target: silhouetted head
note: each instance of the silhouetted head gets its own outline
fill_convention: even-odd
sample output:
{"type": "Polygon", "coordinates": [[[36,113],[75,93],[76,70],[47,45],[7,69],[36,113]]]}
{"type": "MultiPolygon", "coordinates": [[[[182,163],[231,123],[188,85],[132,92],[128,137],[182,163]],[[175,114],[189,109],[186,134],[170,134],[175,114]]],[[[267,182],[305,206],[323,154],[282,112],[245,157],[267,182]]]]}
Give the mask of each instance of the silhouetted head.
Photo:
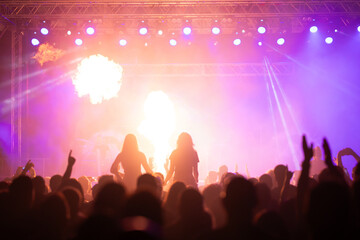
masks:
{"type": "Polygon", "coordinates": [[[39,213],[40,220],[42,221],[44,234],[46,234],[47,238],[52,239],[61,239],[58,237],[65,233],[64,232],[68,219],[70,219],[70,214],[69,207],[65,198],[63,194],[59,192],[49,195],[40,206],[39,213]]]}
{"type": "Polygon", "coordinates": [[[277,165],[274,169],[274,172],[276,180],[278,184],[279,185],[281,186],[283,184],[284,180],[285,177],[288,172],[288,168],[284,165],[280,164],[281,165],[277,165]]]}
{"type": "Polygon", "coordinates": [[[245,179],[241,177],[234,177],[227,186],[226,191],[226,195],[224,199],[224,205],[227,212],[229,216],[229,220],[234,219],[245,218],[246,221],[250,221],[253,213],[253,209],[254,209],[257,203],[257,198],[255,188],[252,183],[245,179]]]}
{"type": "Polygon", "coordinates": [[[262,175],[261,175],[259,179],[260,183],[265,183],[268,187],[271,190],[273,186],[272,179],[270,175],[268,174],[264,174],[262,175]]]}
{"type": "Polygon", "coordinates": [[[61,176],[57,174],[57,175],[52,176],[50,180],[50,188],[52,192],[53,192],[57,191],[61,184],[62,180],[62,176],[61,176]]]}
{"type": "Polygon", "coordinates": [[[4,181],[1,181],[0,184],[0,193],[3,192],[7,192],[9,188],[10,184],[4,181]]]}
{"type": "Polygon", "coordinates": [[[193,144],[194,145],[191,137],[189,133],[184,132],[180,134],[177,141],[177,147],[181,149],[193,148],[193,144]]]}
{"type": "Polygon", "coordinates": [[[11,202],[14,206],[15,210],[19,210],[19,212],[23,210],[29,210],[32,204],[33,200],[33,184],[31,179],[27,176],[19,176],[18,178],[14,179],[9,188],[9,191],[11,202]]]}
{"type": "Polygon", "coordinates": [[[141,192],[137,192],[130,197],[127,202],[125,209],[125,216],[128,217],[134,217],[141,216],[146,218],[160,225],[162,225],[162,210],[160,200],[151,193],[146,191],[139,191],[141,192]]]}
{"type": "Polygon", "coordinates": [[[165,207],[168,208],[173,211],[173,210],[177,209],[180,197],[185,190],[186,189],[186,185],[182,182],[177,182],[173,183],[169,190],[165,204],[165,207]]]}
{"type": "Polygon", "coordinates": [[[77,216],[80,206],[81,193],[76,189],[72,187],[68,187],[64,189],[63,188],[62,192],[68,204],[70,212],[70,217],[73,218],[77,217],[77,216]]]}
{"type": "Polygon", "coordinates": [[[313,150],[313,156],[314,160],[322,160],[321,157],[322,159],[322,155],[321,148],[318,146],[316,146],[313,150]]]}
{"type": "Polygon", "coordinates": [[[123,143],[122,152],[124,153],[138,151],[138,145],[136,137],[132,134],[127,134],[125,138],[123,143]]]}
{"type": "Polygon", "coordinates": [[[81,196],[79,197],[81,197],[80,202],[82,204],[84,200],[84,193],[80,183],[74,178],[70,178],[72,179],[69,179],[63,182],[62,187],[68,187],[66,186],[72,187],[76,189],[80,192],[81,196]]]}
{"type": "Polygon", "coordinates": [[[123,210],[125,205],[126,197],[125,189],[122,185],[115,183],[109,183],[102,187],[102,188],[98,194],[96,195],[94,209],[96,213],[98,213],[109,216],[110,217],[119,217],[123,215],[123,210]]]}
{"type": "Polygon", "coordinates": [[[222,191],[222,187],[218,184],[211,184],[206,187],[203,192],[203,197],[206,204],[210,209],[220,203],[220,196],[222,191]]]}
{"type": "Polygon", "coordinates": [[[203,199],[200,193],[196,190],[192,188],[190,188],[185,190],[181,196],[180,200],[179,211],[181,218],[186,219],[192,219],[190,218],[196,217],[204,212],[203,205],[203,199]]]}
{"type": "Polygon", "coordinates": [[[86,176],[80,176],[82,177],[78,178],[78,181],[81,185],[83,189],[84,193],[84,194],[89,192],[91,188],[91,184],[89,180],[86,176]]]}

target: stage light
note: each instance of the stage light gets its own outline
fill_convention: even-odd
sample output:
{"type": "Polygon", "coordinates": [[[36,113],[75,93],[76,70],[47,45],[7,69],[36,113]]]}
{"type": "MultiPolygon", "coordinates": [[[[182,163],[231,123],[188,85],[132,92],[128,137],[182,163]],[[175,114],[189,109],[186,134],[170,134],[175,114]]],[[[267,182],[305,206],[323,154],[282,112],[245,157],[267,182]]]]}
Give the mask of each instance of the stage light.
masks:
{"type": "Polygon", "coordinates": [[[333,38],[331,37],[326,37],[325,41],[327,44],[331,44],[333,42],[333,38]]]}
{"type": "Polygon", "coordinates": [[[216,27],[214,27],[212,28],[212,32],[214,35],[218,35],[220,32],[220,28],[216,27]]]}
{"type": "Polygon", "coordinates": [[[48,29],[43,27],[44,28],[41,28],[40,32],[44,35],[48,35],[49,31],[48,29]]]}
{"type": "Polygon", "coordinates": [[[69,29],[67,32],[67,36],[68,34],[70,36],[72,33],[69,29]]]}
{"type": "Polygon", "coordinates": [[[184,27],[183,29],[183,33],[186,35],[190,35],[192,31],[190,27],[184,27]]]}
{"type": "Polygon", "coordinates": [[[357,31],[360,32],[360,24],[357,28],[357,31]]]}
{"type": "Polygon", "coordinates": [[[88,95],[92,104],[96,104],[100,103],[104,100],[108,100],[112,98],[116,97],[121,87],[122,81],[121,82],[123,69],[120,65],[99,54],[97,55],[93,55],[89,57],[82,60],[78,66],[76,74],[72,78],[72,82],[79,97],[82,97],[88,95]]]}
{"type": "Polygon", "coordinates": [[[158,35],[161,35],[159,36],[163,35],[163,31],[162,30],[158,30],[158,35]]]}
{"type": "Polygon", "coordinates": [[[139,29],[139,34],[144,35],[146,35],[148,31],[149,30],[145,27],[143,27],[139,29]]]}
{"type": "Polygon", "coordinates": [[[170,39],[170,41],[169,42],[171,46],[176,46],[177,45],[177,41],[174,39],[170,39]]]}
{"type": "Polygon", "coordinates": [[[258,43],[258,46],[262,46],[263,44],[260,40],[258,43]]]}
{"type": "Polygon", "coordinates": [[[31,42],[33,46],[38,46],[40,43],[38,39],[34,38],[33,39],[32,37],[31,42]]]}
{"type": "Polygon", "coordinates": [[[79,46],[81,46],[83,43],[82,39],[77,38],[76,40],[75,38],[75,44],[79,46]]]}
{"type": "Polygon", "coordinates": [[[234,45],[237,46],[241,44],[241,40],[239,39],[235,39],[233,42],[234,45]]]}
{"type": "Polygon", "coordinates": [[[277,44],[281,46],[282,45],[285,43],[285,39],[284,38],[280,38],[277,40],[277,44]]]}
{"type": "Polygon", "coordinates": [[[86,29],[86,33],[89,35],[93,35],[95,33],[95,29],[93,27],[89,27],[86,29]]]}
{"type": "Polygon", "coordinates": [[[120,46],[126,46],[127,42],[125,39],[121,39],[119,42],[120,46]]]}
{"type": "Polygon", "coordinates": [[[314,26],[310,27],[310,32],[312,33],[316,33],[318,31],[318,27],[317,26],[314,26]]]}
{"type": "Polygon", "coordinates": [[[263,34],[266,32],[266,28],[262,26],[261,25],[258,29],[258,33],[263,34]]]}

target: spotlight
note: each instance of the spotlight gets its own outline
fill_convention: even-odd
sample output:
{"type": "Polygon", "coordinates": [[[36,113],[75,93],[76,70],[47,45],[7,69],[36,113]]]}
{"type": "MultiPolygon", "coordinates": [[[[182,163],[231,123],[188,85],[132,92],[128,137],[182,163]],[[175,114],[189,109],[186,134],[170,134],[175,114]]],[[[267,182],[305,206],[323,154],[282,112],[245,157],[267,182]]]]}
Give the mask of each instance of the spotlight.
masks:
{"type": "Polygon", "coordinates": [[[262,26],[261,25],[258,29],[258,33],[263,34],[266,32],[266,28],[262,26]]]}
{"type": "Polygon", "coordinates": [[[144,35],[146,35],[148,31],[149,30],[145,27],[143,27],[139,29],[139,34],[144,35]]]}
{"type": "Polygon", "coordinates": [[[357,31],[360,32],[360,24],[357,28],[357,31]]]}
{"type": "Polygon", "coordinates": [[[49,31],[47,28],[41,28],[40,32],[44,35],[48,35],[49,31]]]}
{"type": "Polygon", "coordinates": [[[316,33],[318,31],[318,27],[317,26],[314,26],[310,27],[310,32],[312,33],[316,33]]]}
{"type": "Polygon", "coordinates": [[[119,42],[120,46],[126,46],[127,42],[125,39],[121,39],[119,42]]]}
{"type": "Polygon", "coordinates": [[[237,46],[241,44],[241,40],[239,39],[235,39],[233,42],[234,45],[237,46]]]}
{"type": "Polygon", "coordinates": [[[220,29],[217,27],[213,27],[212,29],[212,33],[216,35],[218,35],[220,33],[220,29]]]}
{"type": "Polygon", "coordinates": [[[83,42],[81,39],[77,38],[76,40],[75,38],[75,44],[79,46],[80,46],[84,43],[83,42]]]}
{"type": "Polygon", "coordinates": [[[163,31],[162,30],[158,30],[158,35],[161,35],[159,36],[163,35],[163,31]]]}
{"type": "Polygon", "coordinates": [[[170,41],[169,42],[171,46],[176,46],[177,45],[177,41],[174,39],[170,39],[170,41]]]}
{"type": "Polygon", "coordinates": [[[285,39],[284,38],[280,38],[277,40],[277,44],[281,46],[282,45],[285,43],[285,39]]]}
{"type": "Polygon", "coordinates": [[[38,39],[34,38],[32,38],[31,41],[32,45],[35,46],[39,45],[40,43],[38,39]]]}
{"type": "Polygon", "coordinates": [[[263,44],[260,40],[258,43],[258,46],[262,46],[263,44]]]}
{"type": "Polygon", "coordinates": [[[186,35],[190,35],[192,30],[191,29],[190,27],[184,27],[183,29],[183,33],[186,35]]]}
{"type": "Polygon", "coordinates": [[[327,37],[325,40],[325,41],[327,44],[331,44],[333,42],[333,38],[331,37],[327,37]]]}
{"type": "Polygon", "coordinates": [[[70,36],[72,33],[69,29],[67,32],[67,36],[68,34],[70,36]]]}
{"type": "Polygon", "coordinates": [[[95,29],[93,27],[89,27],[86,29],[86,33],[89,35],[93,35],[95,33],[95,29]]]}

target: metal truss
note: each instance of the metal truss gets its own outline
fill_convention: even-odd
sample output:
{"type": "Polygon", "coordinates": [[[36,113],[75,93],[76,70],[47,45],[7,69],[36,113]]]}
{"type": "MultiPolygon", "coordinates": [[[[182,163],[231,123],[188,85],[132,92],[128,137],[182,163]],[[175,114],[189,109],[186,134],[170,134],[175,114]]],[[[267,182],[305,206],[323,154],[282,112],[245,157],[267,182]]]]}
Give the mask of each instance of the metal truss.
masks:
{"type": "Polygon", "coordinates": [[[20,166],[21,156],[22,151],[21,148],[21,144],[22,134],[21,130],[22,126],[22,105],[20,97],[22,94],[23,67],[22,50],[23,33],[19,32],[12,28],[11,33],[12,42],[11,40],[11,54],[12,52],[11,60],[12,64],[11,65],[11,140],[11,150],[12,156],[17,163],[18,166],[20,166]]]}
{"type": "MultiPolygon", "coordinates": [[[[188,78],[195,77],[221,77],[219,78],[228,77],[254,77],[267,76],[268,74],[265,65],[262,63],[218,63],[216,64],[134,64],[122,65],[124,69],[124,77],[139,77],[143,76],[148,77],[164,77],[168,78],[177,77],[188,78]]],[[[294,64],[290,62],[277,62],[270,65],[274,68],[274,73],[278,76],[290,75],[294,73],[294,64]]]]}
{"type": "Polygon", "coordinates": [[[136,18],[140,19],[149,18],[164,18],[185,17],[189,18],[210,17],[219,17],[223,16],[240,18],[257,17],[261,18],[272,17],[291,17],[309,15],[324,15],[328,16],[351,15],[360,15],[360,2],[356,0],[332,1],[308,1],[304,0],[286,1],[273,0],[267,1],[176,1],[108,1],[85,2],[79,1],[32,1],[3,1],[0,5],[0,13],[5,17],[9,19],[39,18],[44,19],[76,19],[103,18],[119,19],[120,18],[136,18]]]}

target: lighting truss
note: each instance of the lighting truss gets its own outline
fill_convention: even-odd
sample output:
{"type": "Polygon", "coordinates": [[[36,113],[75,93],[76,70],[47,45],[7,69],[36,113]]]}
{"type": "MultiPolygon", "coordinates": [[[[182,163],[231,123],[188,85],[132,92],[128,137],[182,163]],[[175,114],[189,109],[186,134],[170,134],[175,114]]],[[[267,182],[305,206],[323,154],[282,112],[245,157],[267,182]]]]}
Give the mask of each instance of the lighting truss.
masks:
{"type": "MultiPolygon", "coordinates": [[[[165,78],[179,77],[183,78],[188,77],[252,77],[267,76],[266,66],[262,63],[218,63],[214,64],[206,63],[200,63],[198,64],[131,64],[121,65],[124,69],[124,77],[167,77],[165,78]]],[[[294,73],[294,64],[290,62],[276,62],[271,65],[274,70],[274,73],[278,76],[290,75],[294,73]]]]}

